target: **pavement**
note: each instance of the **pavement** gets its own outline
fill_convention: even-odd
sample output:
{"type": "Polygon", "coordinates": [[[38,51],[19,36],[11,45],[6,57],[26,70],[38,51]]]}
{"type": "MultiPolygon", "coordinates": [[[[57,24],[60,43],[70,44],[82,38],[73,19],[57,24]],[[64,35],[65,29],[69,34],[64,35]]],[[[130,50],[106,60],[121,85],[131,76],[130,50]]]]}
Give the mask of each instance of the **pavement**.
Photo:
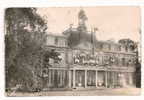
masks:
{"type": "Polygon", "coordinates": [[[21,96],[19,97],[23,96],[21,97],[28,96],[139,96],[141,93],[141,89],[139,88],[112,88],[114,89],[110,88],[104,88],[106,89],[101,89],[89,90],[91,89],[87,90],[80,90],[64,91],[46,91],[40,92],[28,93],[14,92],[10,93],[6,93],[6,96],[21,96]]]}

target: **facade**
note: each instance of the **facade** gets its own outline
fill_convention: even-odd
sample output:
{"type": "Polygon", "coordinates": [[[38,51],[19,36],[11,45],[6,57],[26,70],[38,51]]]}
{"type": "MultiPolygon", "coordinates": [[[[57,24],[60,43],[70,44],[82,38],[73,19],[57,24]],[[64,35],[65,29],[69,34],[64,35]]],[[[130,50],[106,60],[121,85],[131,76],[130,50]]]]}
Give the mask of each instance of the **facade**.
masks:
{"type": "Polygon", "coordinates": [[[59,58],[61,58],[61,61],[59,63],[55,63],[55,61],[51,59],[49,59],[49,64],[52,65],[47,68],[43,69],[44,85],[43,89],[71,89],[104,88],[111,88],[122,87],[135,86],[136,82],[135,81],[135,69],[136,53],[129,48],[126,47],[118,43],[116,43],[112,41],[99,41],[96,37],[96,33],[97,29],[95,28],[90,32],[88,32],[86,27],[85,22],[87,18],[83,10],[81,10],[79,14],[79,20],[78,24],[79,24],[77,28],[73,28],[71,25],[69,29],[68,29],[63,32],[63,35],[59,36],[54,35],[50,34],[47,35],[47,40],[46,44],[45,49],[52,50],[56,50],[54,51],[60,53],[59,58]]]}

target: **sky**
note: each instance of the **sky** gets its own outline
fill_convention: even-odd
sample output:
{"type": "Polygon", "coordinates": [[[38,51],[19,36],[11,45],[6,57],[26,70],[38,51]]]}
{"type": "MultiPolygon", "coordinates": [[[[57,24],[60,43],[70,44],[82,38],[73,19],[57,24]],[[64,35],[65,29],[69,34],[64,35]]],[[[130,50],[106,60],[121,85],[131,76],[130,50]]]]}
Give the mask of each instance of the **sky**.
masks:
{"type": "Polygon", "coordinates": [[[141,26],[140,25],[140,17],[141,19],[140,12],[140,8],[136,6],[99,6],[95,7],[56,7],[42,8],[38,8],[37,12],[43,17],[47,20],[48,32],[49,33],[58,35],[62,34],[62,32],[68,28],[69,28],[70,24],[73,24],[73,27],[77,27],[78,25],[78,14],[81,9],[83,9],[88,19],[86,23],[89,32],[92,28],[97,27],[98,29],[97,33],[96,31],[96,36],[98,40],[108,40],[112,39],[116,41],[117,41],[124,38],[129,38],[135,41],[139,42],[140,39],[139,30],[141,26]]]}

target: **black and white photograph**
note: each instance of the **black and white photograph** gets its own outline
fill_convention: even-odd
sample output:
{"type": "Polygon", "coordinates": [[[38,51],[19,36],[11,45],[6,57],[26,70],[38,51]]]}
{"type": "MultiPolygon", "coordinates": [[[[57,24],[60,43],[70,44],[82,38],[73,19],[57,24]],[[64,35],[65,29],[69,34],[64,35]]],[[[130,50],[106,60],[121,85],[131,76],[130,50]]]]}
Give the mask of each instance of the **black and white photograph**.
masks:
{"type": "Polygon", "coordinates": [[[75,6],[77,7],[46,7],[41,8],[37,7],[21,8],[11,7],[5,9],[4,21],[5,55],[5,96],[11,97],[15,97],[44,96],[137,96],[141,95],[141,8],[138,6],[89,6],[81,7],[75,6]]]}

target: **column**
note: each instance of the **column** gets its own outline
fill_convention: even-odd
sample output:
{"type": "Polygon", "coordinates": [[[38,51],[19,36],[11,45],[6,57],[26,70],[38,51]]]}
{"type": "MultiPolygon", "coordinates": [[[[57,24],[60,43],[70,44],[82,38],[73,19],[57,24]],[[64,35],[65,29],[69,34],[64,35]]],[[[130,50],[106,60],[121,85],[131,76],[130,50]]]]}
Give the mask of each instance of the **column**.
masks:
{"type": "Polygon", "coordinates": [[[73,70],[73,88],[75,88],[75,70],[73,70]]]}
{"type": "Polygon", "coordinates": [[[133,82],[132,77],[132,73],[130,72],[128,73],[129,79],[129,85],[132,85],[133,84],[132,80],[133,82]]]}
{"type": "Polygon", "coordinates": [[[68,71],[69,75],[69,88],[71,88],[71,70],[68,71]]]}
{"type": "Polygon", "coordinates": [[[87,70],[85,70],[85,89],[87,86],[87,70]]]}
{"type": "Polygon", "coordinates": [[[63,71],[62,73],[63,70],[60,70],[60,75],[59,73],[60,77],[60,81],[59,79],[60,83],[59,81],[61,87],[62,85],[62,75],[63,71]]]}
{"type": "Polygon", "coordinates": [[[65,70],[61,70],[61,86],[65,86],[65,70]]]}
{"type": "Polygon", "coordinates": [[[58,70],[56,71],[57,75],[57,79],[56,77],[57,81],[56,80],[57,83],[57,87],[61,86],[60,85],[59,79],[60,73],[59,71],[61,70],[58,70]]]}
{"type": "Polygon", "coordinates": [[[107,89],[107,71],[105,71],[105,86],[107,89]]]}
{"type": "Polygon", "coordinates": [[[95,82],[97,88],[97,78],[98,80],[97,75],[97,69],[95,72],[96,77],[95,75],[95,82]]]}
{"type": "Polygon", "coordinates": [[[114,87],[115,83],[115,72],[113,72],[112,77],[113,84],[112,87],[114,87]]]}
{"type": "Polygon", "coordinates": [[[52,86],[51,85],[51,70],[49,68],[49,86],[48,87],[52,86]]]}
{"type": "Polygon", "coordinates": [[[51,85],[53,88],[54,84],[54,69],[51,69],[52,74],[51,79],[51,85]]]}

